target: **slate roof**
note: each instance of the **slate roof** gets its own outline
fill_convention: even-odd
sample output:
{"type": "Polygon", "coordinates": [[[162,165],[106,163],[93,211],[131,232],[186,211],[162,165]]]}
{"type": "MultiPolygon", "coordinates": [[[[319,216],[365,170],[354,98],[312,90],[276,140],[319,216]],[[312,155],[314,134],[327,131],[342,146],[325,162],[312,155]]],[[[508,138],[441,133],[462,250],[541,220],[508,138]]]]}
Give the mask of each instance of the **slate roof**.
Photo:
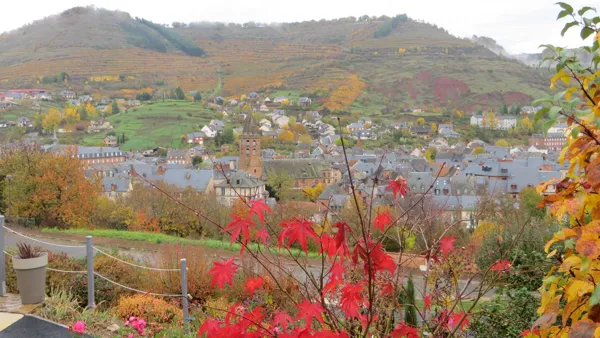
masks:
{"type": "Polygon", "coordinates": [[[183,169],[168,169],[165,174],[163,180],[166,184],[175,186],[180,189],[185,189],[190,187],[197,191],[201,192],[205,192],[213,177],[213,170],[205,170],[183,169]]]}
{"type": "Polygon", "coordinates": [[[455,210],[474,211],[477,209],[480,198],[479,196],[472,196],[467,195],[463,196],[433,196],[432,201],[438,208],[442,208],[444,210],[455,210]]]}
{"type": "Polygon", "coordinates": [[[264,185],[264,182],[257,178],[248,174],[248,173],[242,170],[239,170],[229,175],[230,184],[225,180],[215,186],[221,188],[231,187],[234,188],[251,188],[258,187],[264,185]]]}
{"type": "Polygon", "coordinates": [[[129,191],[130,180],[128,179],[110,178],[104,178],[102,179],[102,183],[105,192],[109,192],[113,191],[112,187],[114,184],[115,188],[114,192],[125,192],[129,191]]]}
{"type": "Polygon", "coordinates": [[[322,170],[326,170],[331,167],[329,163],[325,161],[314,159],[283,159],[281,160],[267,160],[263,161],[263,177],[268,177],[269,174],[284,171],[286,172],[295,179],[310,178],[322,178],[322,170]]]}

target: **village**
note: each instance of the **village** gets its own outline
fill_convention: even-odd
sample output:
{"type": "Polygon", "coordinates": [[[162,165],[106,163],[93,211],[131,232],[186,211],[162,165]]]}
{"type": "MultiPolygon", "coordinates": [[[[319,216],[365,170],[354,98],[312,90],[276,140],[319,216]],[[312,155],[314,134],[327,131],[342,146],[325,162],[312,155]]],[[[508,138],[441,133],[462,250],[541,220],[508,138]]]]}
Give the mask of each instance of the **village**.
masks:
{"type": "MultiPolygon", "coordinates": [[[[68,132],[58,124],[42,133],[26,133],[22,141],[48,152],[59,152],[71,147],[77,148],[77,155],[88,169],[86,174],[89,178],[101,177],[106,197],[113,199],[130,194],[135,184],[162,183],[180,190],[191,189],[201,195],[214,196],[223,207],[231,207],[240,196],[248,200],[264,199],[273,208],[280,198],[268,184],[277,176],[285,175],[294,193],[285,197],[306,205],[312,203],[313,219],[317,222],[332,215],[328,211],[341,209],[350,203],[351,182],[357,187],[357,193],[365,200],[380,206],[391,205],[390,191],[386,191],[384,181],[405,178],[412,194],[425,194],[430,201],[454,218],[461,214],[466,227],[473,228],[477,226],[475,218],[479,199],[500,194],[515,197],[525,188],[532,188],[550,179],[564,177],[567,168],[558,164],[558,153],[566,142],[567,123],[559,122],[544,134],[530,134],[528,145],[490,144],[478,139],[468,140],[456,130],[452,122],[428,123],[422,118],[379,125],[366,116],[337,128],[330,122],[336,119],[312,108],[313,103],[310,97],[300,97],[292,101],[284,96],[270,97],[253,92],[239,98],[211,97],[206,104],[221,119],[213,118],[199,130],[183,135],[180,148],[165,148],[158,147],[134,151],[121,147],[126,136],[113,132],[113,126],[103,117],[106,110],[122,111],[152,104],[151,100],[101,98],[96,103],[91,95],[77,95],[71,91],[51,92],[44,90],[8,90],[0,94],[0,109],[7,111],[27,100],[36,109],[42,101],[62,100],[70,107],[93,107],[97,117],[84,127],[78,125],[77,129],[90,134],[106,133],[99,146],[60,144],[57,134],[68,132]],[[393,146],[385,149],[369,149],[361,146],[361,142],[389,138],[393,146]],[[417,139],[421,146],[394,144],[394,135],[417,139]],[[274,146],[288,134],[292,151],[280,151],[274,146]],[[217,146],[214,141],[225,134],[228,128],[234,135],[217,146]],[[35,135],[46,135],[52,142],[43,144],[35,135]],[[317,189],[318,195],[310,197],[305,193],[306,189],[317,189]],[[293,138],[297,129],[306,137],[293,138]]],[[[505,132],[517,128],[518,116],[475,112],[467,120],[471,129],[501,131],[505,132]]],[[[0,121],[0,129],[21,128],[34,130],[34,121],[21,115],[14,121],[0,121]]],[[[541,107],[523,107],[519,115],[534,115],[541,107]]],[[[10,148],[17,143],[7,143],[2,148],[10,148]]],[[[418,116],[420,108],[411,112],[418,116]]]]}

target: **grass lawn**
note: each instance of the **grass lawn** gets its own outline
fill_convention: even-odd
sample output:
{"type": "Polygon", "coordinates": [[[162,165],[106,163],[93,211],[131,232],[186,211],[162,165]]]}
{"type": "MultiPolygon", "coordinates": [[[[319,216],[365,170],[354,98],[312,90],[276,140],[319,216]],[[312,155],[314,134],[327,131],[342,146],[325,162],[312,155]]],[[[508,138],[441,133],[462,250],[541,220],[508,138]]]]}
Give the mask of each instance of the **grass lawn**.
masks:
{"type": "MultiPolygon", "coordinates": [[[[194,131],[198,131],[206,124],[215,117],[214,112],[193,102],[169,100],[164,102],[158,102],[148,105],[140,106],[110,117],[108,119],[114,127],[114,131],[120,136],[123,132],[128,140],[121,148],[125,150],[141,150],[160,146],[170,148],[178,148],[181,144],[180,136],[194,131]]],[[[101,133],[88,136],[83,140],[84,145],[99,146],[106,134],[101,133]]]]}
{"type": "MultiPolygon", "coordinates": [[[[138,241],[159,244],[163,243],[172,244],[178,244],[195,245],[215,249],[222,249],[235,252],[240,252],[241,245],[237,243],[230,244],[229,242],[213,239],[204,239],[198,240],[181,238],[160,233],[156,233],[129,231],[125,231],[106,229],[73,229],[61,230],[54,228],[45,228],[41,231],[49,233],[61,233],[81,235],[88,235],[97,237],[116,238],[131,241],[138,241]]],[[[305,256],[304,251],[292,248],[290,250],[292,255],[297,256],[305,256]]],[[[286,250],[280,250],[270,249],[274,254],[289,255],[286,250]]],[[[251,243],[247,245],[251,250],[256,250],[258,246],[256,243],[251,243]]],[[[318,257],[317,252],[308,252],[308,258],[314,258],[318,257]]]]}
{"type": "Polygon", "coordinates": [[[272,92],[268,95],[272,100],[277,97],[282,96],[286,97],[289,100],[293,101],[297,101],[300,96],[301,92],[297,90],[280,90],[278,91],[272,92]]]}

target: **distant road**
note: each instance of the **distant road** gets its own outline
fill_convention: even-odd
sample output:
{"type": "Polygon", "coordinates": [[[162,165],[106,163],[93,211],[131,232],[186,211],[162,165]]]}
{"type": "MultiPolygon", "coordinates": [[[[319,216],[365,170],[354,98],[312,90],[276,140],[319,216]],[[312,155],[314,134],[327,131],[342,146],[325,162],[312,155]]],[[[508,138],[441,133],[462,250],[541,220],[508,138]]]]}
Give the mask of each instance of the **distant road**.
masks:
{"type": "MultiPolygon", "coordinates": [[[[118,248],[119,253],[129,256],[142,262],[152,261],[153,254],[164,244],[160,244],[136,241],[130,241],[121,239],[94,237],[94,245],[97,245],[109,251],[113,248],[118,248]]],[[[52,243],[67,245],[85,245],[85,236],[68,234],[54,233],[45,233],[39,230],[11,227],[11,229],[25,234],[33,238],[52,243]]],[[[51,246],[27,239],[5,230],[5,248],[16,249],[16,242],[24,242],[34,244],[56,253],[63,252],[74,258],[85,258],[86,254],[86,248],[81,248],[61,247],[51,246]]],[[[419,299],[425,285],[425,281],[420,271],[416,269],[407,269],[403,274],[405,277],[412,273],[415,284],[417,297],[419,299]]],[[[239,256],[234,252],[217,249],[210,249],[211,255],[214,260],[224,257],[239,256]]],[[[284,265],[289,268],[294,276],[301,281],[306,279],[306,273],[301,269],[294,266],[294,263],[288,263],[284,265]]],[[[474,292],[479,286],[479,281],[473,280],[467,288],[466,295],[474,292]]],[[[310,272],[317,274],[321,271],[316,265],[310,266],[306,269],[310,272]]],[[[495,290],[492,290],[485,295],[485,298],[490,298],[495,296],[495,290]]],[[[468,281],[463,279],[459,282],[459,286],[462,290],[468,281]]],[[[412,260],[421,263],[419,256],[408,256],[412,260]]]]}

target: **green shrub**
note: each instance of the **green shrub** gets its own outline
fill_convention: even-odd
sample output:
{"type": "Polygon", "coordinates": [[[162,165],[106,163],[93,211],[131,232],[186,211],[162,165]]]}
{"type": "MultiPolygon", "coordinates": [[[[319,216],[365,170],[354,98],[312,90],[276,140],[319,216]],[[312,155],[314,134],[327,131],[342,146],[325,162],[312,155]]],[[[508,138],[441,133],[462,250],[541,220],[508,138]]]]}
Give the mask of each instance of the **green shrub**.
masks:
{"type": "Polygon", "coordinates": [[[472,321],[471,331],[475,333],[474,337],[518,337],[523,330],[530,328],[532,324],[537,318],[537,309],[539,301],[536,297],[525,288],[515,290],[508,294],[508,300],[502,299],[498,297],[489,302],[482,303],[480,310],[474,316],[472,321]]]}

